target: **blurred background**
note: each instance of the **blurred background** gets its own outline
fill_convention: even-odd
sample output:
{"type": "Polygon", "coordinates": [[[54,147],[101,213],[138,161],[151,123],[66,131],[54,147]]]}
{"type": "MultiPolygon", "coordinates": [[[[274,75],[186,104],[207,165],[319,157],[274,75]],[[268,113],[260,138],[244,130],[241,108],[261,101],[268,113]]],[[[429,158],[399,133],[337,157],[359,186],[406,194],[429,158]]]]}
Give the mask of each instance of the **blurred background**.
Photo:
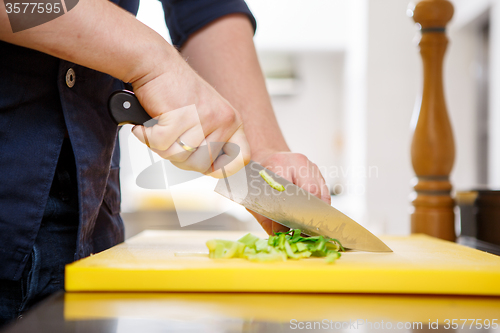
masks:
{"type": "MultiPolygon", "coordinates": [[[[422,85],[422,67],[418,47],[418,29],[408,14],[408,0],[246,0],[257,20],[257,31],[254,39],[277,118],[287,141],[293,151],[303,153],[319,166],[332,193],[332,205],[377,234],[408,234],[410,230],[410,199],[413,174],[410,156],[412,129],[422,85]]],[[[500,61],[500,2],[496,0],[451,0],[455,7],[455,15],[447,30],[450,42],[445,60],[445,87],[448,109],[454,131],[457,154],[452,179],[455,189],[467,189],[483,185],[495,188],[500,187],[500,93],[500,61]]],[[[202,176],[182,185],[168,180],[178,178],[177,172],[154,156],[130,134],[130,126],[124,126],[120,132],[122,151],[122,209],[127,238],[144,229],[197,229],[260,230],[259,224],[243,208],[211,193],[217,181],[202,176]],[[136,184],[137,175],[155,163],[162,166],[151,180],[157,189],[143,189],[136,184]]],[[[162,5],[156,0],[141,0],[138,18],[170,41],[164,21],[162,5]]]]}

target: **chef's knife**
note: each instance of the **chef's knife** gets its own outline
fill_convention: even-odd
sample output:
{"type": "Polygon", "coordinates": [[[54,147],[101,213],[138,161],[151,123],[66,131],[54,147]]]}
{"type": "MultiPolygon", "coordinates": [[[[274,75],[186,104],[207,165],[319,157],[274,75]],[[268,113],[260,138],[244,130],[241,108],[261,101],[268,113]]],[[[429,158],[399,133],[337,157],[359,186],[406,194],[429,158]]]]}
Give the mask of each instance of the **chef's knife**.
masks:
{"type": "Polygon", "coordinates": [[[311,236],[321,235],[338,239],[344,247],[357,250],[376,252],[392,252],[392,250],[379,239],[366,229],[347,216],[308,192],[285,179],[266,169],[257,162],[251,161],[247,166],[232,176],[219,180],[214,191],[242,205],[248,209],[292,229],[300,229],[305,234],[311,236]],[[262,169],[276,181],[286,189],[281,192],[271,187],[262,177],[259,173],[262,169]]]}
{"type": "MultiPolygon", "coordinates": [[[[311,194],[283,178],[266,169],[257,162],[251,161],[247,166],[232,176],[219,180],[216,186],[215,191],[225,197],[242,205],[251,210],[285,226],[302,230],[304,234],[312,236],[321,235],[338,239],[347,248],[366,251],[383,252],[393,252],[383,242],[360,225],[342,213],[311,194]],[[273,179],[284,186],[286,190],[282,192],[273,189],[258,173],[264,169],[273,179]]],[[[113,93],[110,97],[108,104],[110,114],[117,124],[143,124],[151,126],[155,123],[142,107],[133,93],[125,90],[113,93]]]]}

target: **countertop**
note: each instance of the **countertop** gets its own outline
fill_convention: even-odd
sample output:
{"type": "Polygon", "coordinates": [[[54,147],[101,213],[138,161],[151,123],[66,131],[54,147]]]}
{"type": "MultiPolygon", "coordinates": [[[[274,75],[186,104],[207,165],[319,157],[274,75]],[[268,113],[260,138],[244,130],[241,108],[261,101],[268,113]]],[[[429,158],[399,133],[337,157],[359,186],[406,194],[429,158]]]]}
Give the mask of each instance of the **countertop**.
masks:
{"type": "Polygon", "coordinates": [[[474,332],[479,318],[481,326],[489,319],[490,327],[487,332],[500,332],[499,328],[491,329],[493,318],[498,324],[500,313],[500,297],[452,296],[361,294],[303,294],[247,293],[60,293],[46,300],[20,320],[6,329],[4,333],[23,332],[204,332],[295,332],[300,331],[315,332],[339,331],[362,332],[429,332],[474,332]],[[464,324],[465,318],[475,318],[474,324],[470,320],[464,324]],[[450,329],[453,324],[459,325],[457,330],[450,329]],[[436,329],[429,330],[429,325],[436,329]]]}

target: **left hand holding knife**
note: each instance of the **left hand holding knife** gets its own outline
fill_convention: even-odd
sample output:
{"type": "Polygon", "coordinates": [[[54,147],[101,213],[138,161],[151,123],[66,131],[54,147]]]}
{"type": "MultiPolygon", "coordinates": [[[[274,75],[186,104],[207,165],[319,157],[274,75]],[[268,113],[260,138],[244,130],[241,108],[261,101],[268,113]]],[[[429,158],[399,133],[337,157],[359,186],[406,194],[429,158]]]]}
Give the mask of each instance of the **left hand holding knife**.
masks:
{"type": "MultiPolygon", "coordinates": [[[[331,204],[331,199],[329,190],[323,177],[317,165],[312,162],[303,154],[288,152],[272,152],[259,159],[259,154],[255,154],[252,158],[263,166],[307,191],[329,204],[331,204]]],[[[290,229],[265,217],[250,210],[248,210],[257,220],[266,232],[271,235],[275,232],[282,232],[290,229]]]]}

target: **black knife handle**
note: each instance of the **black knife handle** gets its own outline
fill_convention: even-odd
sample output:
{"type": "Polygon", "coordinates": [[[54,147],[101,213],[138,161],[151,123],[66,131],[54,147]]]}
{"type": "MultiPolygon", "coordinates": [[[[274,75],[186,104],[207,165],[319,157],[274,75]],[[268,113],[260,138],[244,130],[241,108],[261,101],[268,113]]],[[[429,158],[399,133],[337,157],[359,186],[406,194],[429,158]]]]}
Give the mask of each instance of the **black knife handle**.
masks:
{"type": "Polygon", "coordinates": [[[115,91],[110,97],[108,103],[108,109],[112,118],[113,118],[118,125],[131,124],[140,125],[144,125],[148,127],[153,126],[157,122],[151,121],[151,117],[143,108],[133,92],[125,90],[115,91]]]}

